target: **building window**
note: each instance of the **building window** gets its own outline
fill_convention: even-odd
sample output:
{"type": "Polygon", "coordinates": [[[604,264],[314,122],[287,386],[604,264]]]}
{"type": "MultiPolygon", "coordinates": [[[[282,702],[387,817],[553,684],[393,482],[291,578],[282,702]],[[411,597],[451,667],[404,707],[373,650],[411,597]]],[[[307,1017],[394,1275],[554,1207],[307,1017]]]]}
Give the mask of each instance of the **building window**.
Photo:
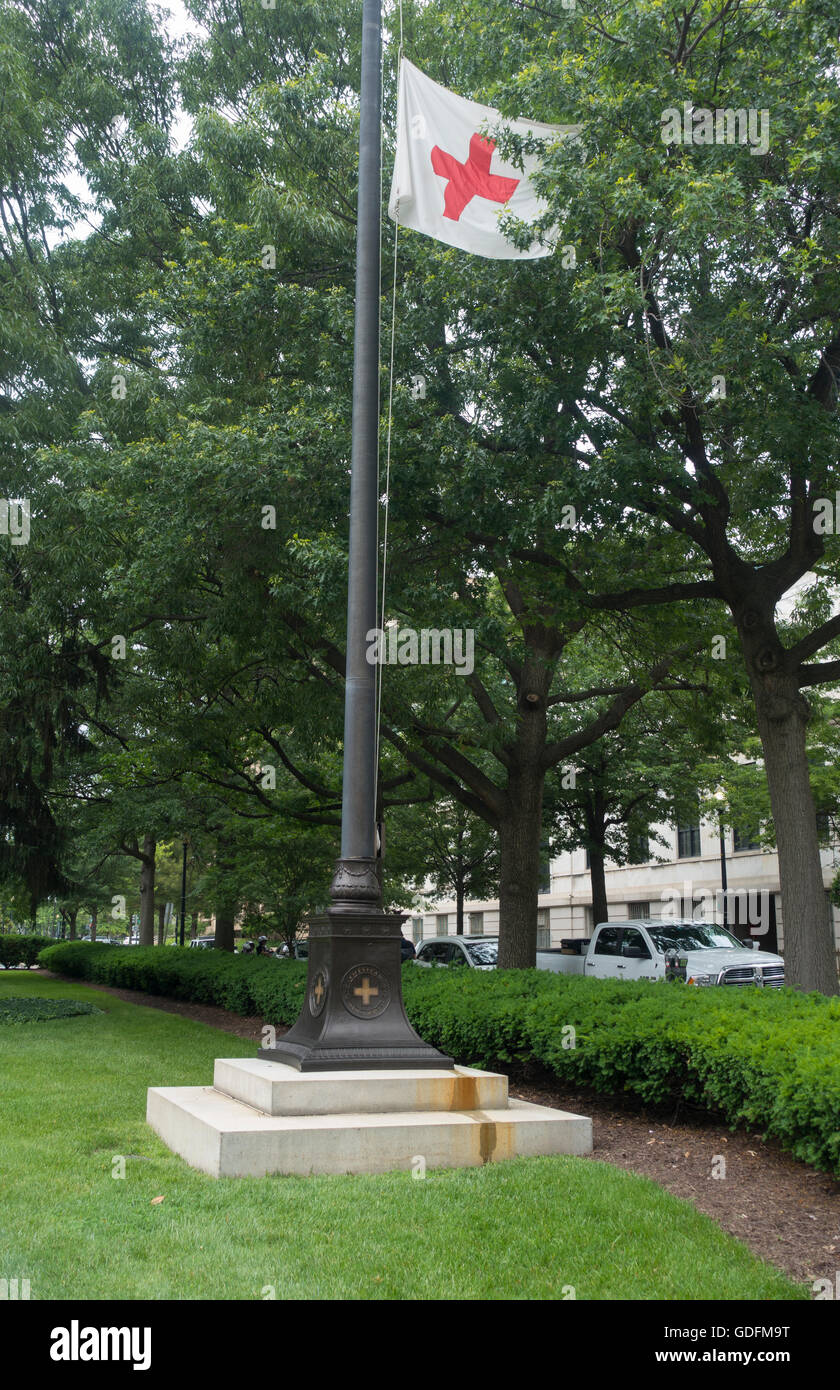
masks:
{"type": "Polygon", "coordinates": [[[445,936],[449,934],[449,914],[443,913],[437,914],[436,925],[436,934],[439,936],[445,936]]]}
{"type": "Polygon", "coordinates": [[[737,852],[756,851],[760,849],[760,845],[757,841],[753,839],[750,831],[736,825],[733,829],[733,852],[737,852]]]}
{"type": "Polygon", "coordinates": [[[650,862],[650,852],[649,835],[647,831],[628,834],[628,864],[633,865],[641,865],[650,862]]]}
{"type": "Polygon", "coordinates": [[[714,897],[710,899],[703,896],[695,897],[682,897],[682,915],[684,920],[705,920],[707,907],[712,914],[709,920],[713,920],[713,914],[714,897]]]}
{"type": "Polygon", "coordinates": [[[551,946],[550,921],[549,909],[545,908],[537,910],[537,950],[548,950],[551,946]]]}
{"type": "Polygon", "coordinates": [[[481,936],[483,933],[483,912],[471,912],[469,915],[469,935],[474,936],[481,936]]]}
{"type": "Polygon", "coordinates": [[[678,858],[699,857],[701,852],[700,843],[700,827],[699,818],[677,825],[677,848],[678,858]]]}
{"type": "Polygon", "coordinates": [[[539,875],[539,883],[538,892],[541,894],[546,894],[551,892],[551,863],[549,847],[547,842],[543,842],[541,846],[541,854],[539,875]]]}
{"type": "Polygon", "coordinates": [[[416,943],[422,940],[423,934],[423,917],[414,917],[412,920],[412,937],[414,942],[416,943]]]}
{"type": "Polygon", "coordinates": [[[628,904],[628,916],[629,920],[649,920],[651,916],[650,909],[650,901],[638,902],[628,904]]]}

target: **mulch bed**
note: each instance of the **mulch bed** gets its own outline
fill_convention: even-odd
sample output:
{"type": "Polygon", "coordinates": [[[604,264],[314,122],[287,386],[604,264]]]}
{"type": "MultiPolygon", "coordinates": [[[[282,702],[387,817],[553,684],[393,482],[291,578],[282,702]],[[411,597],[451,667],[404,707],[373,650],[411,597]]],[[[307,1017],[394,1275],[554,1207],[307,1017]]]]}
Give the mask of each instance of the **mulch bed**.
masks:
{"type": "MultiPolygon", "coordinates": [[[[706,1112],[683,1107],[676,1113],[657,1107],[638,1108],[637,1101],[563,1087],[549,1074],[536,1076],[511,1073],[510,1094],[516,1098],[588,1115],[593,1119],[594,1157],[647,1177],[704,1212],[758,1255],[784,1271],[792,1280],[809,1283],[818,1278],[834,1279],[840,1264],[840,1182],[792,1158],[772,1142],[763,1142],[758,1134],[735,1132],[706,1112]],[[725,1177],[713,1178],[713,1164],[722,1155],[725,1159],[725,1177]]],[[[92,985],[125,1001],[182,1015],[260,1044],[264,1020],[244,1017],[219,1007],[184,1002],[131,990],[92,985]]],[[[38,971],[47,978],[63,978],[50,972],[38,971]]],[[[278,1026],[277,1036],[289,1030],[278,1026]]]]}
{"type": "Polygon", "coordinates": [[[689,1201],[761,1257],[781,1269],[794,1281],[810,1283],[819,1277],[833,1280],[840,1265],[840,1182],[805,1165],[758,1135],[740,1130],[735,1132],[706,1112],[684,1108],[677,1114],[654,1107],[638,1109],[638,1102],[564,1087],[549,1077],[536,1082],[512,1081],[510,1091],[514,1097],[591,1116],[593,1123],[594,1157],[651,1179],[675,1195],[689,1201]],[[725,1157],[725,1177],[713,1178],[713,1162],[719,1156],[725,1157]]]}

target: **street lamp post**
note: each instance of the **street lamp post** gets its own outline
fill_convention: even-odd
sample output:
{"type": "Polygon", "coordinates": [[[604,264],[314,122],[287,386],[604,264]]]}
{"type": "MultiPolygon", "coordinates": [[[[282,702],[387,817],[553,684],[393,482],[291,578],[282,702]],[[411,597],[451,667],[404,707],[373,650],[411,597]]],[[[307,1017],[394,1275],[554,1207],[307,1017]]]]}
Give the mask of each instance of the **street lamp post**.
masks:
{"type": "Polygon", "coordinates": [[[311,921],[306,994],[296,1025],[272,1047],[261,1049],[258,1056],[305,1070],[440,1067],[453,1064],[418,1036],[408,1022],[401,999],[401,915],[383,912],[376,837],[376,668],[367,661],[367,632],[376,628],[379,386],[381,71],[382,37],[381,0],[363,0],[353,392],[341,853],[331,887],[331,908],[311,921]]]}
{"type": "Polygon", "coordinates": [[[180,918],[180,946],[184,948],[185,942],[185,919],[186,897],[187,859],[187,851],[188,847],[186,839],[183,843],[182,868],[181,891],[180,918]]]}
{"type": "Polygon", "coordinates": [[[726,928],[728,924],[728,897],[727,870],[723,813],[724,792],[718,791],[715,796],[719,804],[718,818],[719,822],[719,838],[721,873],[721,881],[723,905],[723,924],[726,928]]]}

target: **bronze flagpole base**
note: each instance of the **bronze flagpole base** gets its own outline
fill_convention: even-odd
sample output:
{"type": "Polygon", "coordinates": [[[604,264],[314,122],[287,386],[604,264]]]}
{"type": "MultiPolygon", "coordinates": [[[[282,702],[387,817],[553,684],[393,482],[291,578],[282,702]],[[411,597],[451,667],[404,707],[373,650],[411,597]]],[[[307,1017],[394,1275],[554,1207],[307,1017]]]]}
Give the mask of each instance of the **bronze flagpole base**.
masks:
{"type": "Polygon", "coordinates": [[[379,884],[375,860],[339,861],[333,885],[334,903],[327,913],[310,921],[307,987],[301,1012],[293,1028],[270,1048],[260,1049],[257,1057],[308,1071],[380,1069],[451,1069],[454,1061],[420,1039],[406,1016],[402,998],[400,939],[404,914],[383,912],[378,906],[379,884]]]}

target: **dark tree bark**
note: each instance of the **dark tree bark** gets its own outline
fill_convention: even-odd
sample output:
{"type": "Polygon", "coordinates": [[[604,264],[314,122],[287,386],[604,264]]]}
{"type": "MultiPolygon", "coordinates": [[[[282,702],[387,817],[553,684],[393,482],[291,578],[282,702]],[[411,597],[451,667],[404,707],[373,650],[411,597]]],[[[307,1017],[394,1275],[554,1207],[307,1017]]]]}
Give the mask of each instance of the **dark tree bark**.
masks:
{"type": "Polygon", "coordinates": [[[215,948],[232,952],[234,948],[235,909],[227,907],[220,907],[216,909],[215,920],[215,948]]]}
{"type": "Polygon", "coordinates": [[[163,946],[165,939],[165,918],[166,904],[158,904],[158,946],[163,946]]]}
{"type": "Polygon", "coordinates": [[[589,867],[592,896],[593,927],[609,920],[605,874],[605,857],[602,845],[589,844],[589,867]]]}
{"type": "Polygon", "coordinates": [[[462,881],[456,884],[456,934],[461,937],[464,933],[464,891],[462,881]]]}
{"type": "Polygon", "coordinates": [[[607,810],[602,790],[596,782],[587,798],[584,811],[586,830],[586,840],[589,858],[589,869],[592,897],[592,915],[593,927],[607,921],[609,917],[605,873],[605,854],[608,830],[607,821],[607,810]]]}
{"type": "Polygon", "coordinates": [[[139,942],[140,946],[154,946],[154,910],[156,841],[154,836],[148,834],[144,837],[142,850],[139,854],[141,864],[140,875],[140,909],[139,942]]]}
{"type": "Polygon", "coordinates": [[[97,936],[98,912],[98,908],[95,904],[92,909],[90,929],[90,938],[92,943],[96,942],[97,936]]]}
{"type": "Polygon", "coordinates": [[[754,601],[742,606],[735,615],[755,705],[758,730],[761,740],[778,850],[787,979],[804,989],[838,994],[838,979],[831,916],[823,880],[818,831],[806,749],[806,734],[811,708],[799,687],[800,677],[794,659],[777,638],[772,608],[754,601]]]}
{"type": "Polygon", "coordinates": [[[67,916],[69,925],[68,940],[75,940],[77,937],[77,922],[78,908],[68,910],[67,916]]]}
{"type": "Polygon", "coordinates": [[[547,731],[547,696],[553,670],[553,654],[541,653],[535,646],[526,658],[522,672],[517,733],[506,786],[506,808],[499,825],[500,871],[500,923],[499,968],[535,967],[536,962],[537,923],[543,831],[543,792],[548,763],[546,753],[547,731]]]}
{"type": "Polygon", "coordinates": [[[504,817],[499,828],[500,856],[500,921],[504,927],[500,932],[498,968],[534,967],[536,961],[537,914],[541,862],[543,777],[533,770],[529,776],[518,774],[509,790],[511,805],[510,814],[504,817]]]}

